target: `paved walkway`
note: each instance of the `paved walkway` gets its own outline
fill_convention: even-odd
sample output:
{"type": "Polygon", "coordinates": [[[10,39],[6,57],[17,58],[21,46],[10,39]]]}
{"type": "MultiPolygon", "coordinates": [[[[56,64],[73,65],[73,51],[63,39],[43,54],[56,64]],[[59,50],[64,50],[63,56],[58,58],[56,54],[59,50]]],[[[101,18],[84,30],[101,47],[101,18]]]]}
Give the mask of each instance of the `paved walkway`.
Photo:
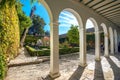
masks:
{"type": "MultiPolygon", "coordinates": [[[[79,61],[79,57],[78,53],[66,55],[61,57],[60,62],[60,70],[61,76],[58,78],[54,80],[120,80],[120,57],[119,55],[113,56],[108,57],[110,58],[101,57],[101,61],[100,62],[94,61],[94,56],[92,52],[89,54],[87,54],[87,66],[85,68],[78,66],[79,61]]],[[[26,65],[20,66],[10,67],[8,71],[7,76],[5,80],[53,80],[48,77],[50,76],[47,76],[49,72],[49,61],[47,61],[37,64],[26,65]]],[[[20,59],[24,59],[21,54],[21,58],[20,56],[15,59],[16,60],[22,58],[20,59]]],[[[26,55],[25,59],[26,57],[29,58],[33,59],[27,55],[27,57],[26,55]]],[[[38,59],[40,58],[35,58],[38,59]]]]}
{"type": "Polygon", "coordinates": [[[32,57],[30,56],[25,48],[22,48],[20,51],[20,55],[18,55],[15,59],[10,61],[8,65],[8,67],[19,66],[24,65],[37,64],[41,62],[49,60],[49,57],[46,56],[42,57],[37,58],[39,57],[32,57]]]}

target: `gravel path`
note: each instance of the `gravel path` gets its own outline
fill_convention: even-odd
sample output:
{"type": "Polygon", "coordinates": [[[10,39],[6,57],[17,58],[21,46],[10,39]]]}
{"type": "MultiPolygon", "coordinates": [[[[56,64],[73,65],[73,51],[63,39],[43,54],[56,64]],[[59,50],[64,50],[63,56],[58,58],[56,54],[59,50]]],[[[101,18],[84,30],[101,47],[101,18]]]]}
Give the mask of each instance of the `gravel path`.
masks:
{"type": "MultiPolygon", "coordinates": [[[[66,55],[61,57],[60,62],[60,70],[61,76],[58,78],[54,80],[120,80],[120,56],[110,56],[110,58],[106,58],[102,56],[100,62],[95,61],[94,58],[94,54],[93,56],[91,52],[91,54],[87,54],[87,66],[85,68],[78,66],[79,61],[79,57],[78,53],[74,53],[76,54],[72,54],[66,55]]],[[[49,73],[49,67],[50,69],[49,64],[51,62],[47,61],[45,62],[43,62],[38,64],[28,65],[12,67],[9,68],[6,79],[4,80],[43,80],[42,78],[46,78],[44,80],[50,80],[47,76],[49,73]]]]}

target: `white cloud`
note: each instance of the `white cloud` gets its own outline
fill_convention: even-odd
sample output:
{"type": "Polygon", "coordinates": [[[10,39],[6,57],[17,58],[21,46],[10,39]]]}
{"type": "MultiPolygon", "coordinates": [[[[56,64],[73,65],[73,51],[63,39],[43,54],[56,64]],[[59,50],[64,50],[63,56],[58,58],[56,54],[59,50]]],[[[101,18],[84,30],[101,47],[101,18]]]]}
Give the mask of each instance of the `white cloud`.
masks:
{"type": "Polygon", "coordinates": [[[63,12],[61,12],[60,16],[65,15],[63,16],[67,17],[71,19],[76,17],[74,15],[70,13],[70,14],[63,12]]]}
{"type": "MultiPolygon", "coordinates": [[[[72,14],[68,12],[65,11],[61,12],[61,13],[59,17],[59,21],[61,24],[64,23],[66,23],[67,26],[69,24],[70,24],[69,28],[71,25],[71,24],[76,25],[78,25],[78,22],[76,18],[73,14],[72,14]]],[[[64,26],[65,24],[63,24],[64,26]]]]}
{"type": "MultiPolygon", "coordinates": [[[[59,16],[59,21],[60,23],[64,23],[64,24],[60,24],[65,26],[66,25],[67,26],[69,22],[69,24],[73,24],[73,25],[79,25],[78,22],[75,16],[72,13],[65,11],[61,12],[60,16],[59,16]],[[66,23],[66,24],[65,24],[66,23]]],[[[95,26],[93,25],[92,21],[88,19],[86,24],[86,28],[91,28],[95,26]]]]}
{"type": "Polygon", "coordinates": [[[69,20],[69,18],[67,17],[59,16],[59,21],[64,20],[70,21],[69,20]]]}
{"type": "Polygon", "coordinates": [[[59,27],[70,27],[72,25],[70,24],[60,24],[59,27]]]}

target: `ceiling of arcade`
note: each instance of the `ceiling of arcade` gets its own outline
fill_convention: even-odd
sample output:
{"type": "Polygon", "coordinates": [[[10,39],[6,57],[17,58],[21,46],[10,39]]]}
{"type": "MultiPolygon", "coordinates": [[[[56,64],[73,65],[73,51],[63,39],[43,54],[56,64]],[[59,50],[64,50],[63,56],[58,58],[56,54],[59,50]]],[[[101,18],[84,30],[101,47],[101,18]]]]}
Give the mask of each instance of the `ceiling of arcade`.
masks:
{"type": "Polygon", "coordinates": [[[83,4],[91,9],[100,15],[106,18],[110,21],[111,21],[115,24],[120,27],[120,0],[73,0],[83,4]]]}

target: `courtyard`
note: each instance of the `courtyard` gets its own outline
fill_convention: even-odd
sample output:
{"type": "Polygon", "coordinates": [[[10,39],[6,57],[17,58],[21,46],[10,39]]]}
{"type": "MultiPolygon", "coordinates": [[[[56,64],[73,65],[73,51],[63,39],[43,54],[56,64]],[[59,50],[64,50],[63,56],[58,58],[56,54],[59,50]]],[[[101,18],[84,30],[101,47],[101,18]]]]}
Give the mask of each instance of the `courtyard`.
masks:
{"type": "MultiPolygon", "coordinates": [[[[101,55],[101,60],[99,61],[95,61],[94,50],[92,50],[87,53],[87,63],[86,67],[84,67],[78,66],[79,60],[79,53],[68,54],[60,56],[60,72],[61,76],[60,77],[55,79],[56,80],[120,80],[120,58],[119,53],[114,55],[110,55],[110,57],[108,58],[104,57],[102,52],[101,55]]],[[[53,80],[52,78],[48,76],[50,67],[50,64],[49,59],[48,61],[44,61],[36,64],[23,65],[19,66],[15,66],[9,67],[6,79],[4,80],[53,80]]],[[[17,60],[18,58],[19,62],[21,58],[23,59],[27,58],[31,58],[32,59],[36,57],[33,57],[27,56],[23,54],[19,56],[14,60],[17,60]]]]}

